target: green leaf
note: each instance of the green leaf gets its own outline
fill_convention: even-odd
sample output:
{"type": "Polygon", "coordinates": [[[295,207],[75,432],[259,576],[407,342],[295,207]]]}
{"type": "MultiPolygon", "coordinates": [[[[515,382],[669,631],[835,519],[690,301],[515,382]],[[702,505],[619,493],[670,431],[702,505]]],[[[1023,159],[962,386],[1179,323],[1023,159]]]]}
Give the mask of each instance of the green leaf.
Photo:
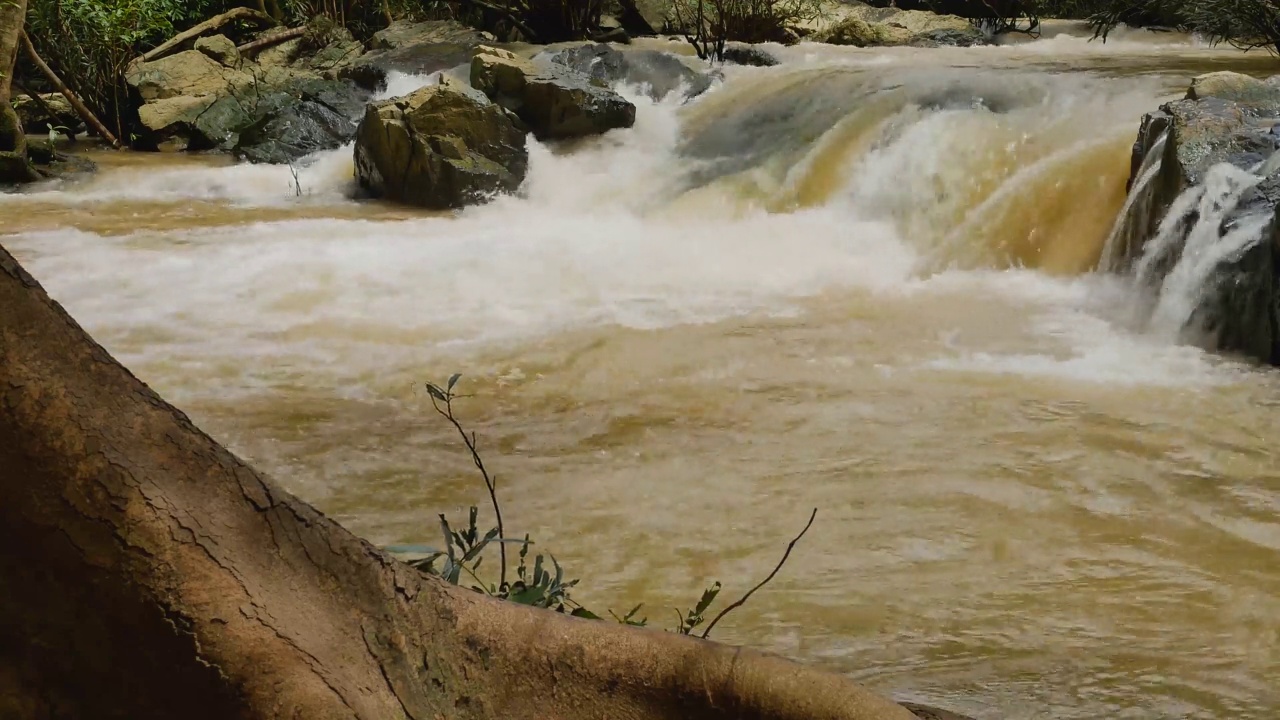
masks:
{"type": "Polygon", "coordinates": [[[462,373],[454,373],[449,379],[447,385],[447,389],[450,393],[460,378],[462,373]]]}
{"type": "Polygon", "coordinates": [[[570,613],[573,616],[587,619],[600,620],[603,618],[582,607],[578,607],[570,613]]]}
{"type": "Polygon", "coordinates": [[[717,581],[709,588],[705,590],[700,600],[695,609],[694,614],[699,617],[702,616],[721,590],[721,584],[717,581]]]}
{"type": "Polygon", "coordinates": [[[432,397],[442,402],[447,402],[448,399],[445,393],[437,386],[431,383],[427,383],[426,386],[429,393],[432,397]]]}
{"type": "MultiPolygon", "coordinates": [[[[474,545],[466,552],[462,558],[463,563],[469,562],[480,554],[488,543],[497,536],[498,529],[493,527],[485,536],[482,540],[474,545]]],[[[478,560],[476,566],[478,568],[478,560]]]]}

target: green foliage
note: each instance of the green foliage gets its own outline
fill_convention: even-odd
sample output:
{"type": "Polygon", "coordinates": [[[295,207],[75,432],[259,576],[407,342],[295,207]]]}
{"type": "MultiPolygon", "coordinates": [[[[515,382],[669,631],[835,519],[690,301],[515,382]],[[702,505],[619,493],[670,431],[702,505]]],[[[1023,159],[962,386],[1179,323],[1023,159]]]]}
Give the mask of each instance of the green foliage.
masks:
{"type": "MultiPolygon", "coordinates": [[[[571,598],[571,590],[579,584],[578,578],[566,580],[563,568],[551,554],[536,553],[531,567],[528,561],[529,549],[534,544],[527,534],[520,540],[505,537],[496,490],[496,479],[490,475],[478,453],[475,434],[466,432],[454,413],[453,404],[460,396],[454,392],[461,375],[453,374],[444,386],[427,383],[426,388],[434,408],[460,434],[487,489],[497,518],[497,525],[482,533],[478,524],[478,507],[470,506],[466,527],[455,531],[443,514],[438,516],[443,549],[426,545],[394,545],[383,548],[413,567],[443,580],[495,598],[594,620],[604,619],[571,598]],[[481,571],[486,550],[495,545],[500,549],[498,580],[485,579],[481,571]],[[519,544],[514,581],[507,583],[506,544],[519,544]]],[[[689,636],[706,622],[706,614],[720,593],[722,585],[718,581],[704,591],[696,605],[682,614],[677,610],[677,622],[671,631],[689,636]]],[[[810,528],[816,515],[815,509],[804,529],[789,544],[781,560],[769,575],[738,600],[725,608],[707,625],[701,636],[706,638],[716,623],[731,611],[745,603],[749,597],[775,577],[797,542],[810,528]]],[[[642,627],[647,625],[648,618],[636,618],[644,604],[638,604],[623,616],[610,609],[607,614],[619,623],[642,627]]]]}
{"type": "Polygon", "coordinates": [[[673,0],[672,11],[676,27],[693,46],[701,59],[722,61],[725,42],[732,41],[752,43],[769,42],[787,42],[791,27],[820,18],[824,13],[824,3],[820,0],[673,0]]]}
{"type": "Polygon", "coordinates": [[[1161,26],[1197,33],[1213,44],[1226,43],[1242,49],[1266,48],[1274,52],[1280,52],[1280,4],[1272,0],[1036,0],[1036,7],[1041,16],[1086,19],[1090,22],[1096,36],[1105,40],[1110,32],[1122,24],[1138,27],[1161,26]]]}
{"type": "Polygon", "coordinates": [[[123,74],[128,63],[140,53],[174,35],[177,27],[204,12],[208,3],[177,0],[31,0],[28,7],[27,32],[40,55],[105,123],[114,118],[118,134],[123,134],[121,115],[127,105],[123,74]]]}

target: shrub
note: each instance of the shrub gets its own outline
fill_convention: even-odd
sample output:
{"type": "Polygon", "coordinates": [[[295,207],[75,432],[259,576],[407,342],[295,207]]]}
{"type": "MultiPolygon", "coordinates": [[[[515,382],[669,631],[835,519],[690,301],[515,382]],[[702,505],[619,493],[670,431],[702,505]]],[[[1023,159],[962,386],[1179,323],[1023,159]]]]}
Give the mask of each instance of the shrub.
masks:
{"type": "MultiPolygon", "coordinates": [[[[529,549],[534,544],[527,534],[518,540],[506,537],[495,481],[478,451],[476,434],[467,432],[454,412],[453,402],[459,397],[454,390],[460,376],[455,373],[444,386],[428,383],[427,388],[434,408],[459,434],[486,488],[496,519],[496,526],[482,534],[477,524],[478,507],[470,506],[467,526],[456,531],[443,514],[438,516],[444,549],[425,545],[391,545],[383,549],[403,558],[409,565],[452,584],[465,586],[476,592],[504,600],[597,620],[603,618],[572,599],[571,592],[580,580],[565,578],[564,570],[552,555],[537,553],[530,566],[529,549]],[[481,570],[486,551],[496,544],[500,555],[497,580],[482,577],[481,570]],[[519,545],[514,577],[508,578],[507,544],[519,545]]],[[[721,592],[721,583],[715,582],[704,591],[695,605],[682,613],[677,610],[678,621],[671,631],[688,635],[706,624],[700,636],[706,638],[720,620],[743,604],[777,575],[797,543],[810,529],[818,512],[814,509],[807,523],[798,535],[790,541],[781,559],[765,578],[707,622],[707,613],[721,592]]],[[[638,626],[647,626],[648,619],[637,617],[644,604],[638,604],[622,616],[608,610],[609,616],[621,623],[638,626]]]]}
{"type": "Polygon", "coordinates": [[[749,43],[772,42],[788,42],[791,38],[790,27],[822,17],[824,3],[820,0],[674,0],[672,7],[676,27],[693,46],[700,59],[722,61],[726,41],[736,41],[749,43]]]}

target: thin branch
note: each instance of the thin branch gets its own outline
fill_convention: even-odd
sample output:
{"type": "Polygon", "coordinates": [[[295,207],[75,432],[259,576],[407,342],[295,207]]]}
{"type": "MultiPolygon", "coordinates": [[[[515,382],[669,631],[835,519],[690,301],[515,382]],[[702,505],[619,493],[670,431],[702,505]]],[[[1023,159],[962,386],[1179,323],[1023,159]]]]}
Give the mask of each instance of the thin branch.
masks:
{"type": "Polygon", "coordinates": [[[781,559],[766,578],[750,590],[740,599],[727,607],[718,614],[705,629],[701,637],[705,639],[717,623],[726,615],[733,610],[741,606],[758,590],[771,581],[784,565],[797,542],[807,533],[816,518],[817,508],[814,508],[808,521],[802,530],[788,545],[781,559]]]}
{"type": "MultiPolygon", "coordinates": [[[[454,416],[452,408],[452,401],[456,397],[451,391],[446,389],[441,393],[444,398],[444,404],[442,408],[434,393],[431,397],[432,404],[437,413],[451,423],[463,440],[472,457],[473,463],[482,476],[489,494],[496,518],[499,539],[505,539],[505,532],[499,504],[496,494],[496,479],[490,476],[477,449],[474,433],[469,435],[454,416]]],[[[499,543],[501,565],[500,570],[500,588],[506,585],[506,575],[507,565],[505,543],[499,543]]]]}

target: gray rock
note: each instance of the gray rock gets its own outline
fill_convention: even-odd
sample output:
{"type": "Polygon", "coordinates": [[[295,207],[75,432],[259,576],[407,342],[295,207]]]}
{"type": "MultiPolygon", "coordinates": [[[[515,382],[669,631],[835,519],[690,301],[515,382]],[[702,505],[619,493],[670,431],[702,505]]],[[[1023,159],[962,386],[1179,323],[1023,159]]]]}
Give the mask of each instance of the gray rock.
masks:
{"type": "Polygon", "coordinates": [[[781,62],[771,54],[755,46],[743,44],[733,44],[725,47],[723,54],[723,61],[740,65],[762,67],[777,66],[781,62]]]}
{"type": "Polygon", "coordinates": [[[64,96],[59,93],[40,94],[43,105],[27,95],[19,95],[14,98],[13,105],[25,133],[38,135],[47,133],[49,125],[66,127],[77,133],[84,125],[64,96]],[[53,112],[52,116],[45,111],[46,107],[53,112]]]}
{"type": "Polygon", "coordinates": [[[492,194],[514,192],[522,182],[527,169],[526,134],[516,126],[508,112],[496,104],[481,101],[458,88],[451,80],[424,88],[408,95],[368,106],[357,133],[354,153],[357,181],[370,195],[434,209],[448,209],[481,202],[492,194]]]}
{"type": "Polygon", "coordinates": [[[339,77],[353,80],[362,87],[376,91],[385,88],[387,74],[394,71],[410,74],[429,74],[452,69],[470,62],[475,49],[483,43],[492,41],[492,36],[450,21],[433,21],[418,23],[396,23],[374,35],[370,42],[371,51],[338,72],[339,77]]]}
{"type": "Polygon", "coordinates": [[[236,44],[224,35],[214,35],[199,38],[195,41],[194,49],[224,66],[231,68],[239,67],[241,59],[236,44]]]}
{"type": "Polygon", "coordinates": [[[646,87],[648,96],[655,100],[661,100],[681,87],[685,88],[685,97],[690,98],[705,92],[713,82],[710,75],[695,70],[674,55],[654,50],[631,50],[621,51],[608,45],[596,43],[555,51],[548,51],[535,56],[535,60],[545,60],[610,87],[624,84],[646,87]]]}
{"type": "MultiPolygon", "coordinates": [[[[1267,218],[1260,241],[1236,257],[1228,256],[1213,271],[1185,331],[1189,338],[1209,348],[1235,353],[1273,364],[1280,363],[1280,298],[1280,224],[1275,216],[1280,197],[1280,174],[1271,160],[1280,146],[1280,137],[1271,131],[1280,120],[1280,88],[1236,73],[1214,73],[1195,78],[1186,99],[1168,103],[1143,118],[1132,156],[1129,209],[1121,219],[1103,262],[1108,269],[1122,271],[1134,269],[1177,198],[1189,189],[1201,185],[1214,167],[1223,163],[1265,176],[1214,228],[1220,240],[1246,218],[1267,218]]],[[[1181,236],[1168,253],[1147,259],[1142,278],[1153,283],[1164,277],[1182,259],[1181,242],[1202,219],[1193,212],[1170,229],[1181,236]]]]}
{"type": "Polygon", "coordinates": [[[607,83],[569,72],[553,63],[521,58],[507,51],[481,45],[472,60],[470,77],[472,86],[486,94],[490,99],[515,113],[539,138],[566,139],[601,134],[613,129],[632,127],[635,120],[636,107],[607,87],[607,83]]]}
{"type": "Polygon", "coordinates": [[[313,70],[242,63],[238,69],[219,64],[200,51],[192,50],[131,67],[125,78],[142,104],[138,109],[140,127],[133,144],[141,149],[233,151],[252,162],[287,163],[316,151],[338,147],[352,139],[369,93],[349,80],[327,80],[313,70]]]}

